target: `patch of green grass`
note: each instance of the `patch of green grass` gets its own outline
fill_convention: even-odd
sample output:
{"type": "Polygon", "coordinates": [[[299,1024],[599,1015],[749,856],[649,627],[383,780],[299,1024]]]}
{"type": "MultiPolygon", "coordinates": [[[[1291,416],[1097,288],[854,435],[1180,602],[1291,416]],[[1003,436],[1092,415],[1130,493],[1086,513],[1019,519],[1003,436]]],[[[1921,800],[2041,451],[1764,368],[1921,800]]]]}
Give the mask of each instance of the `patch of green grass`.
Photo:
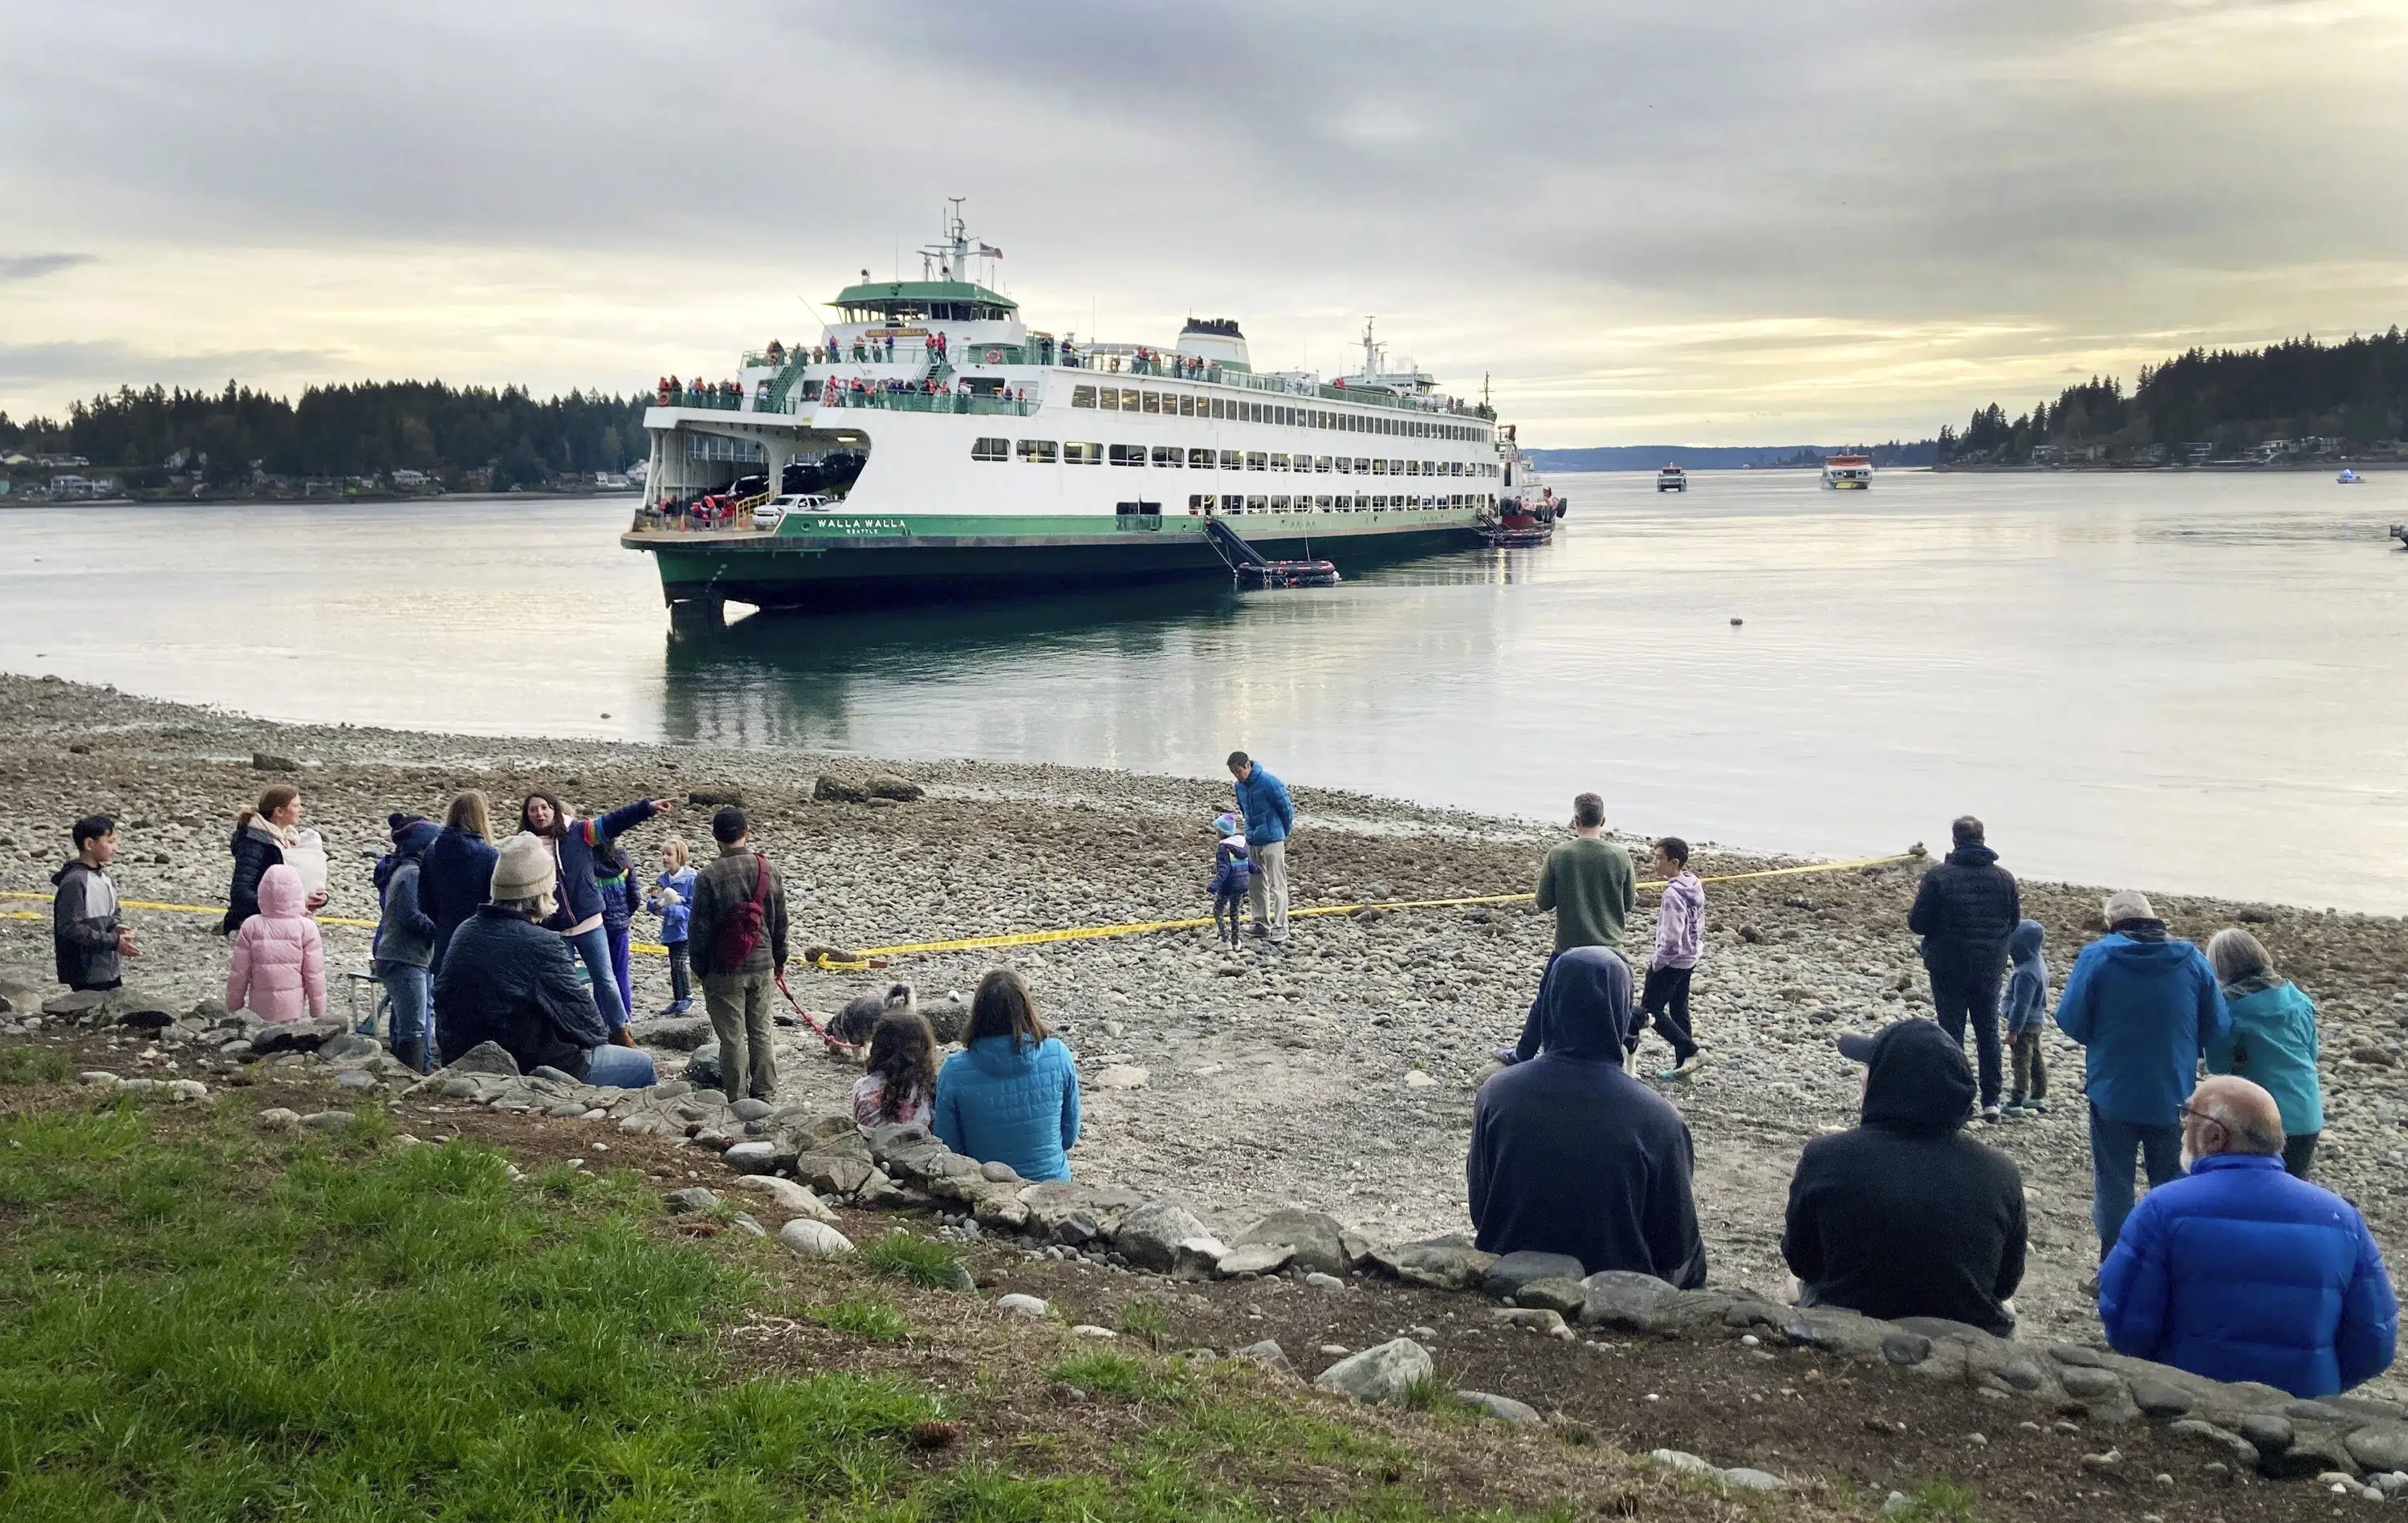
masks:
{"type": "Polygon", "coordinates": [[[499,1154],[467,1145],[404,1147],[355,1160],[339,1145],[305,1147],[261,1197],[231,1193],[241,1142],[154,1145],[139,1111],[12,1120],[0,1128],[0,1199],[30,1207],[0,1272],[0,1516],[14,1520],[414,1516],[767,1519],[909,1479],[898,1436],[938,1411],[933,1400],[890,1382],[831,1373],[796,1381],[719,1382],[703,1335],[730,1310],[744,1277],[703,1249],[658,1243],[624,1214],[563,1214],[507,1181],[499,1154]]]}
{"type": "Polygon", "coordinates": [[[856,1297],[812,1308],[806,1314],[813,1320],[832,1329],[853,1333],[882,1342],[898,1341],[909,1335],[910,1328],[906,1319],[894,1307],[873,1297],[856,1297]]]}
{"type": "Polygon", "coordinates": [[[54,1048],[28,1045],[13,1045],[0,1049],[0,1085],[25,1085],[61,1083],[72,1078],[75,1070],[67,1054],[54,1048]]]}
{"type": "Polygon", "coordinates": [[[1458,1398],[1450,1384],[1434,1373],[1420,1377],[1408,1384],[1398,1397],[1396,1404],[1407,1410],[1420,1412],[1448,1422],[1470,1422],[1478,1419],[1481,1410],[1458,1398]]]}
{"type": "Polygon", "coordinates": [[[1972,1489],[1945,1479],[1934,1479],[1906,1491],[1907,1504],[1895,1513],[1885,1514],[1888,1523],[1979,1523],[1980,1516],[1976,1508],[1978,1494],[1972,1489]]]}
{"type": "Polygon", "coordinates": [[[1164,1400],[1177,1393],[1182,1386],[1178,1380],[1141,1359],[1102,1349],[1074,1355],[1055,1364],[1049,1372],[1050,1379],[1090,1392],[1142,1400],[1164,1400]]]}
{"type": "Polygon", "coordinates": [[[960,1289],[967,1273],[956,1246],[896,1228],[857,1249],[857,1261],[873,1272],[931,1288],[960,1289]]]}
{"type": "MultiPolygon", "coordinates": [[[[239,1112],[73,1099],[54,1110],[0,1116],[0,1516],[11,1523],[254,1523],[266,1519],[474,1518],[483,1523],[759,1523],[824,1516],[898,1523],[1010,1523],[1081,1516],[1141,1523],[1260,1523],[1303,1508],[1329,1523],[1426,1523],[1436,1515],[1408,1479],[1426,1468],[1407,1444],[1262,1389],[1249,1375],[1114,1350],[1078,1349],[1050,1374],[1098,1395],[1145,1402],[1140,1420],[1103,1457],[1068,1430],[994,1411],[1021,1388],[981,1372],[950,1393],[843,1370],[842,1348],[796,1378],[734,1376],[716,1333],[783,1300],[767,1257],[728,1238],[688,1242],[663,1231],[653,1189],[633,1174],[546,1169],[513,1182],[501,1154],[474,1144],[378,1145],[375,1133],[262,1137],[239,1112]],[[914,1449],[914,1427],[940,1417],[975,1430],[996,1415],[1012,1439],[1000,1450],[914,1449]],[[1303,1477],[1314,1489],[1275,1507],[1247,1488],[1303,1477]]],[[[835,1300],[799,1313],[873,1341],[906,1335],[904,1318],[839,1260],[835,1300]]],[[[899,1232],[868,1246],[883,1274],[949,1283],[960,1261],[952,1247],[899,1232]]]]}
{"type": "Polygon", "coordinates": [[[1139,1339],[1156,1351],[1164,1350],[1170,1339],[1170,1328],[1168,1314],[1160,1307],[1144,1301],[1130,1301],[1120,1310],[1117,1319],[1117,1330],[1139,1339]]]}

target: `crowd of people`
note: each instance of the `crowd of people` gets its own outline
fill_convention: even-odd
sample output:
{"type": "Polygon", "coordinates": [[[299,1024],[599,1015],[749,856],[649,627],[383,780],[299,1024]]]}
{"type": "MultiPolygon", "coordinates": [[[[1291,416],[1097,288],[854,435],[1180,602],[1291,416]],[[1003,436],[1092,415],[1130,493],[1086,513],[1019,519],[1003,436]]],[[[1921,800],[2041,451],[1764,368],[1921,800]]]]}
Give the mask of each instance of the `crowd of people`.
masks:
{"type": "MultiPolygon", "coordinates": [[[[1965,1133],[1970,1123],[2045,1111],[2044,1021],[2083,1048],[2099,1272],[2087,1284],[2113,1347],[2219,1380],[2262,1382],[2308,1399],[2346,1390],[2390,1366],[2399,1312],[2380,1251],[2356,1207],[2309,1180],[2321,1119],[2315,1006],[2244,927],[2220,929],[2205,950],[2172,935],[2144,894],[2117,890],[2101,906],[2105,934],[2081,949],[2049,1013],[2042,927],[2022,915],[2019,888],[1970,815],[1953,822],[1951,852],[1924,874],[1907,923],[1920,940],[1934,1014],[1838,1039],[1840,1055],[1864,1066],[1858,1126],[1806,1143],[1792,1176],[1782,1244],[1795,1300],[1886,1318],[1932,1315],[2010,1334],[2028,1243],[2021,1172],[2009,1155],[1965,1133]],[[2015,1056],[2013,1096],[2002,1104],[2001,1007],[2015,1056]],[[2135,1204],[2136,1168],[2149,1187],[2135,1204]]],[[[1556,915],[1556,943],[1518,1045],[1479,1092],[1466,1178],[1480,1249],[1570,1254],[1588,1272],[1634,1271],[1694,1287],[1707,1273],[1693,1197],[1694,1147],[1676,1108],[1629,1072],[1641,1029],[1652,1018],[1679,1058],[1665,1081],[1694,1071],[1698,1048],[1686,1020],[1686,980],[1656,977],[1702,945],[1703,892],[1681,882],[1686,846],[1660,841],[1656,865],[1669,880],[1644,1000],[1633,1000],[1631,970],[1615,949],[1633,898],[1628,856],[1603,837],[1601,800],[1576,799],[1570,839],[1548,854],[1536,898],[1556,915]]]]}
{"type": "MultiPolygon", "coordinates": [[[[2354,1205],[2310,1181],[2322,1120],[2315,1007],[2245,927],[2220,929],[2204,949],[2171,934],[2144,894],[2119,889],[2101,905],[2105,933],[2081,949],[2051,1007],[2043,932],[1974,817],[1953,822],[1951,851],[1924,873],[1905,924],[1918,937],[1934,1013],[1838,1039],[1839,1056],[1862,1067],[1858,1125],[1806,1143],[1791,1178],[1782,1245],[1796,1301],[1885,1317],[1936,1316],[2011,1334],[2029,1238],[2018,1166],[1967,1128],[2046,1110],[2045,1026],[2084,1048],[2099,1313],[2114,1347],[2218,1379],[2259,1381],[2309,1399],[2350,1388],[2392,1362],[2399,1313],[2379,1249],[2354,1205]]],[[[649,1086],[657,1071],[630,1034],[629,936],[638,912],[659,916],[680,1014],[698,979],[729,1098],[776,1099],[773,995],[782,992],[791,942],[784,884],[739,806],[720,807],[710,822],[716,855],[695,868],[681,840],[660,841],[660,869],[644,889],[624,839],[678,807],[651,797],[582,818],[552,790],[523,797],[513,834],[496,841],[485,795],[462,791],[441,823],[397,812],[375,875],[381,908],[371,965],[388,998],[394,1053],[419,1070],[491,1041],[530,1071],[609,1086],[649,1086]]],[[[1483,1251],[1569,1254],[1587,1272],[1635,1271],[1694,1288],[1709,1271],[1694,1198],[1695,1147],[1668,1095],[1704,1062],[1690,1010],[1693,975],[1706,951],[1706,894],[1678,837],[1654,843],[1661,898],[1643,981],[1619,951],[1640,888],[1629,854],[1607,835],[1602,798],[1585,792],[1540,869],[1535,903],[1555,918],[1555,941],[1519,1040],[1478,1091],[1466,1168],[1469,1213],[1483,1251]],[[1634,1072],[1642,1036],[1652,1028],[1673,1057],[1653,1086],[1634,1072]]],[[[1030,1180],[1068,1179],[1082,1120],[1076,1063],[1017,972],[998,968],[979,983],[960,1051],[939,1062],[933,1030],[907,998],[877,1017],[853,1102],[861,1126],[922,1123],[953,1149],[1030,1180]]],[[[325,903],[326,854],[291,784],[276,784],[235,822],[224,930],[234,941],[225,1003],[274,1023],[326,1014],[325,955],[313,912],[325,903]]],[[[1214,821],[1213,921],[1225,947],[1240,945],[1240,921],[1274,946],[1290,939],[1286,855],[1296,811],[1282,781],[1243,751],[1229,754],[1234,807],[1214,821]]],[[[73,826],[74,855],[53,875],[57,976],[77,990],[119,988],[125,958],[139,956],[108,878],[117,826],[97,815],[73,826]]]]}

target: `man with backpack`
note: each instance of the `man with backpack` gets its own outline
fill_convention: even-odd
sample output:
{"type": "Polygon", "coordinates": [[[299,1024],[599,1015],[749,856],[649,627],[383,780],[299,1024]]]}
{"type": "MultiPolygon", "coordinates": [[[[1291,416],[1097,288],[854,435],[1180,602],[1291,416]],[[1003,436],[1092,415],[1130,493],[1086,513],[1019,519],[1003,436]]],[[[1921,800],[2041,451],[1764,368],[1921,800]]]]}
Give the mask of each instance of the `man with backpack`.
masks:
{"type": "Polygon", "coordinates": [[[700,870],[695,884],[689,927],[689,953],[704,991],[707,1011],[718,1040],[724,1091],[732,1099],[773,1099],[778,1083],[772,1048],[771,991],[788,958],[788,923],[781,884],[766,856],[750,847],[748,818],[739,807],[720,808],[711,823],[720,855],[700,870]]]}

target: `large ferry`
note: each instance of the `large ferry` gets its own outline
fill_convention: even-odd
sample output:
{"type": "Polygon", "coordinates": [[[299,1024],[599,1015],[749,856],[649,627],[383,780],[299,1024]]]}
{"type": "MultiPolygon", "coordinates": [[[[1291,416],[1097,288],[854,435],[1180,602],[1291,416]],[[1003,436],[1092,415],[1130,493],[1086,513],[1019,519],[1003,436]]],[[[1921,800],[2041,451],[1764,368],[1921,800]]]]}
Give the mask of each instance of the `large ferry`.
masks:
{"type": "Polygon", "coordinates": [[[1493,409],[1450,397],[1408,361],[1393,368],[1367,321],[1360,370],[1327,381],[1305,371],[1255,372],[1237,322],[1191,319],[1170,347],[1084,341],[1027,327],[1016,303],[977,275],[999,251],[968,237],[956,205],[940,241],[923,250],[922,280],[860,282],[842,289],[819,342],[746,355],[735,381],[708,384],[665,379],[645,420],[651,441],[647,501],[621,543],[655,554],[674,621],[718,623],[729,599],[766,608],[829,609],[970,596],[1066,589],[1227,573],[1206,524],[1216,518],[1269,558],[1330,558],[1344,566],[1474,544],[1497,516],[1507,467],[1493,409]]]}

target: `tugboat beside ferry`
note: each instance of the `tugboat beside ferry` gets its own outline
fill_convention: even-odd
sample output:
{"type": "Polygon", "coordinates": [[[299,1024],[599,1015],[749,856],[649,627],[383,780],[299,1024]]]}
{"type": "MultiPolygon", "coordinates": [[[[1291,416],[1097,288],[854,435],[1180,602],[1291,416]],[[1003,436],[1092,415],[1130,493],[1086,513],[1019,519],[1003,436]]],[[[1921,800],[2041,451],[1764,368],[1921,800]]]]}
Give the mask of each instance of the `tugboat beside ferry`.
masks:
{"type": "Polygon", "coordinates": [[[1301,370],[1256,374],[1236,322],[1191,319],[1171,347],[1088,342],[1027,328],[1015,303],[971,272],[1001,252],[971,238],[955,212],[944,241],[923,250],[924,280],[859,282],[841,291],[821,343],[746,356],[737,381],[707,386],[665,380],[645,421],[652,443],[647,503],[621,543],[655,555],[674,622],[717,624],[728,599],[773,609],[834,609],[1227,575],[1230,568],[1206,531],[1217,520],[1270,561],[1336,558],[1349,566],[1472,545],[1495,523],[1518,453],[1487,406],[1449,397],[1410,362],[1394,369],[1366,323],[1361,370],[1327,382],[1301,370]]]}

